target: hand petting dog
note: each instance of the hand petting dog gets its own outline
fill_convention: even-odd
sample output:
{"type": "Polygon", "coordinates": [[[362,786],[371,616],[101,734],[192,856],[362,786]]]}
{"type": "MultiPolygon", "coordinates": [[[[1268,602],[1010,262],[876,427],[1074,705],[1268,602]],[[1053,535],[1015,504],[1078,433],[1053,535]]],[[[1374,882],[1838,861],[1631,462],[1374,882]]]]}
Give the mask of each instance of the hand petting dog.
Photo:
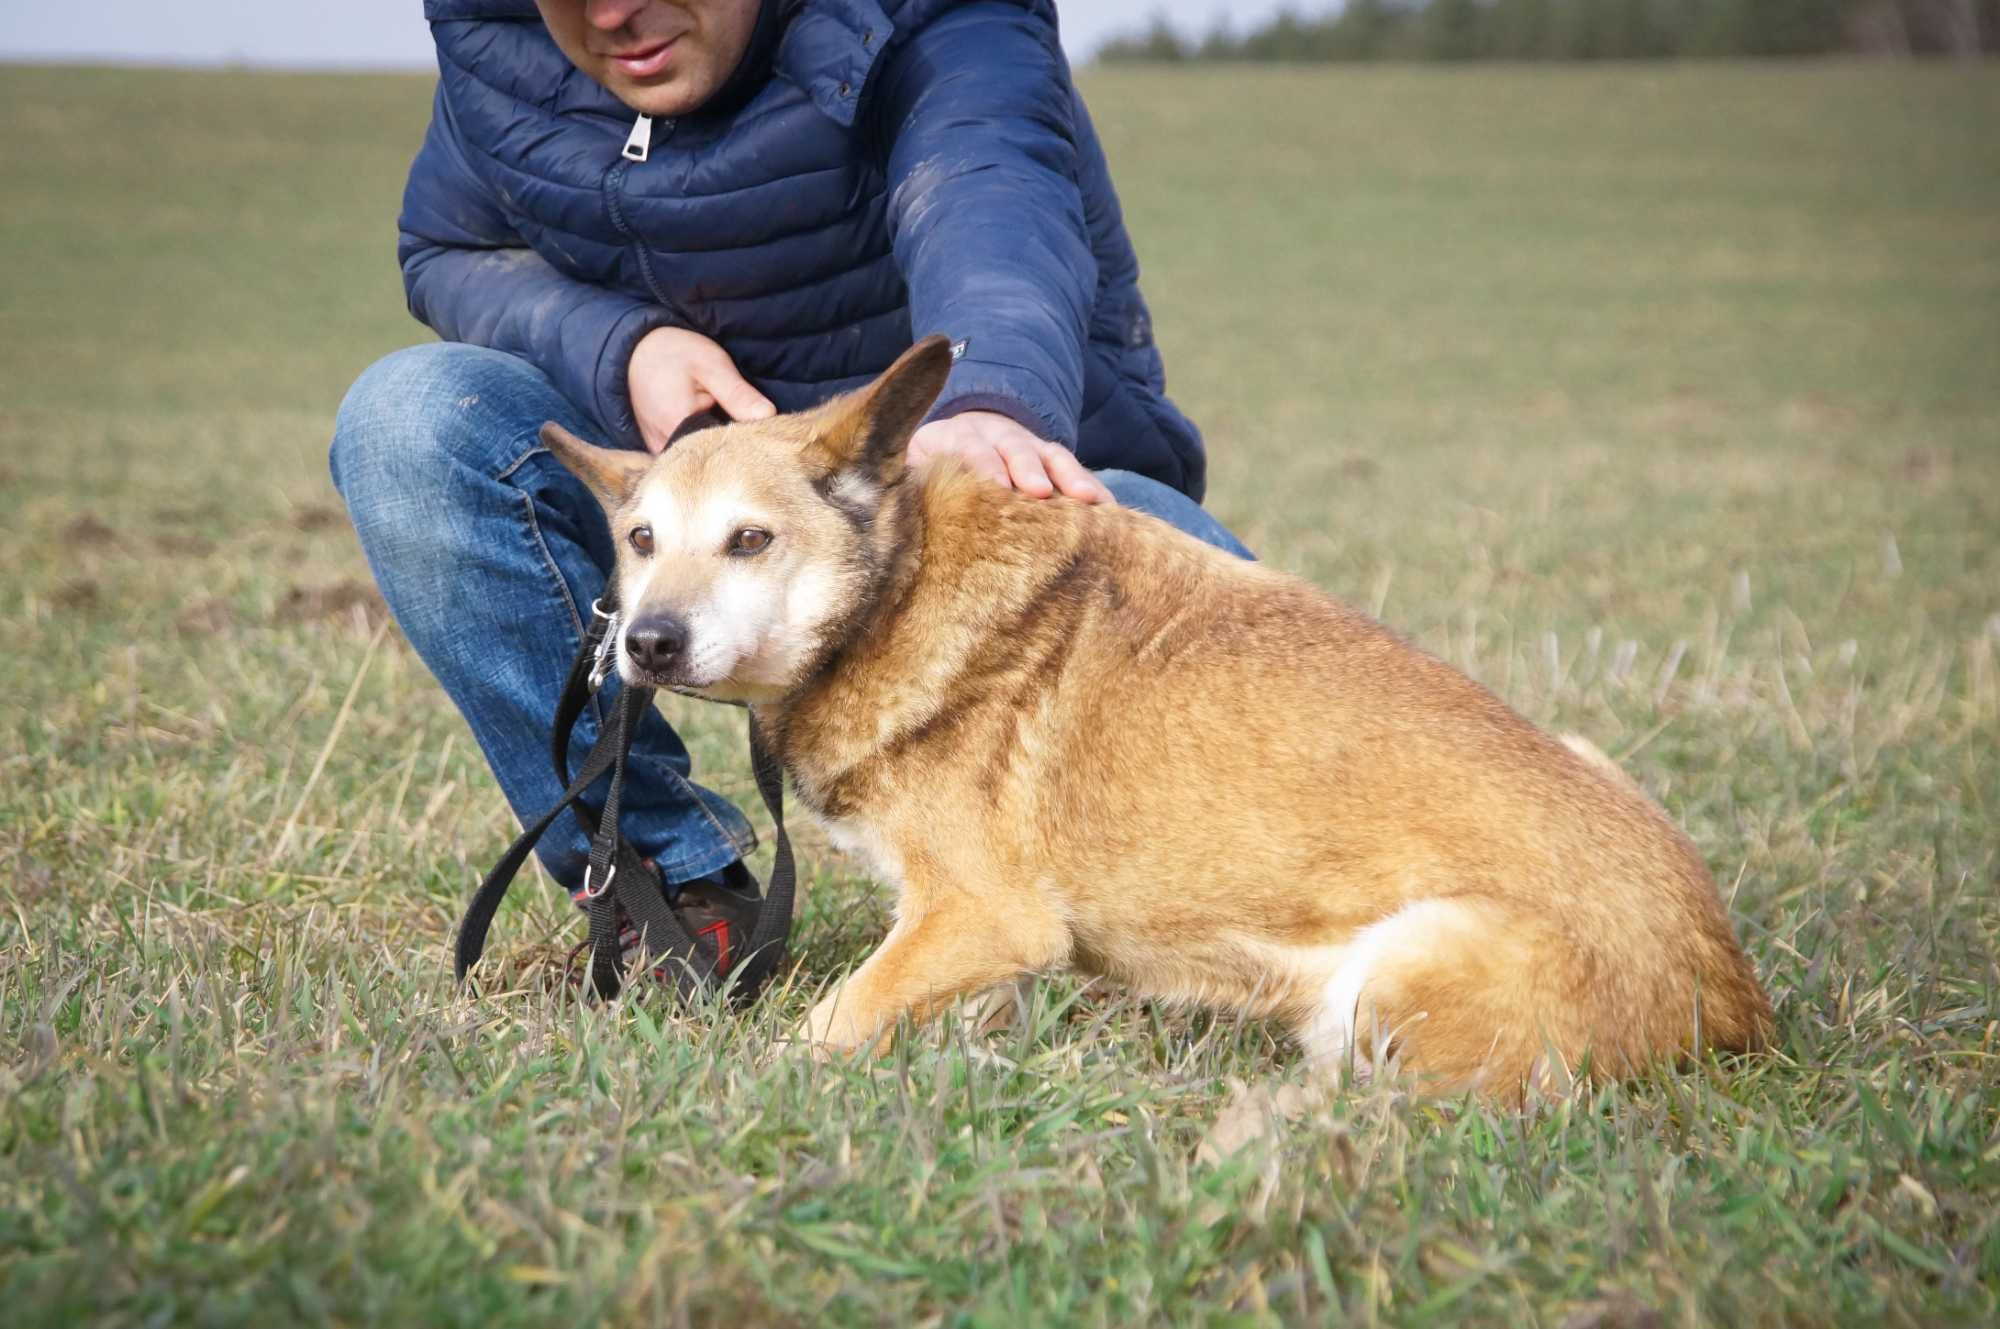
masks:
{"type": "Polygon", "coordinates": [[[669,445],[686,420],[718,408],[734,421],[760,420],[775,415],[775,406],[742,375],[726,350],[713,340],[688,330],[663,326],[647,334],[636,344],[627,368],[628,390],[643,442],[650,453],[657,455],[669,445]]]}
{"type": "Polygon", "coordinates": [[[1111,493],[1065,446],[1041,439],[1007,415],[974,409],[922,425],[909,442],[908,459],[913,468],[944,457],[955,457],[976,474],[1036,499],[1059,494],[1088,503],[1116,505],[1111,493]]]}

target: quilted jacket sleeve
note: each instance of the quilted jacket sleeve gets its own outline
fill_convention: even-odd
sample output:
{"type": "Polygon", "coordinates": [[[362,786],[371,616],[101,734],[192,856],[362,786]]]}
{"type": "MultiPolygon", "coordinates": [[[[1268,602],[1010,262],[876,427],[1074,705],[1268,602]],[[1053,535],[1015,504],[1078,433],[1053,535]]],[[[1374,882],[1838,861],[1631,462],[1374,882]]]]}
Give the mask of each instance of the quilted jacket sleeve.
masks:
{"type": "Polygon", "coordinates": [[[967,344],[933,416],[983,408],[1009,415],[1044,438],[1075,447],[1084,378],[1085,336],[1097,278],[1078,179],[1073,93],[1048,2],[975,3],[950,8],[884,52],[875,112],[885,142],[893,248],[909,291],[912,333],[918,337],[940,331],[967,344]]]}
{"type": "Polygon", "coordinates": [[[517,354],[542,370],[565,396],[600,422],[611,442],[636,447],[641,444],[626,385],[626,369],[634,346],[644,334],[671,321],[663,308],[568,276],[528,248],[469,167],[458,144],[447,103],[440,90],[427,136],[412,166],[403,202],[398,252],[411,313],[444,338],[517,354]]]}

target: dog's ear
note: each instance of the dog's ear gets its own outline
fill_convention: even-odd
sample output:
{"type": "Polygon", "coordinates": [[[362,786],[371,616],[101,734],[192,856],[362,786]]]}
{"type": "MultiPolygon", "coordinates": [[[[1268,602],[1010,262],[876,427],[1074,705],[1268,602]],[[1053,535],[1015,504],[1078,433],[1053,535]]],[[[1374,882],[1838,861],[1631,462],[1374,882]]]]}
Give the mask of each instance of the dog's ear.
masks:
{"type": "Polygon", "coordinates": [[[586,442],[552,420],[541,425],[540,440],[561,463],[588,487],[608,512],[623,506],[630,498],[640,479],[653,463],[654,457],[647,452],[603,447],[586,442]]]}
{"type": "Polygon", "coordinates": [[[887,482],[902,470],[904,453],[911,438],[942,391],[954,361],[949,338],[935,334],[920,341],[903,354],[871,384],[835,400],[826,406],[827,417],[812,446],[832,469],[858,469],[887,482]]]}

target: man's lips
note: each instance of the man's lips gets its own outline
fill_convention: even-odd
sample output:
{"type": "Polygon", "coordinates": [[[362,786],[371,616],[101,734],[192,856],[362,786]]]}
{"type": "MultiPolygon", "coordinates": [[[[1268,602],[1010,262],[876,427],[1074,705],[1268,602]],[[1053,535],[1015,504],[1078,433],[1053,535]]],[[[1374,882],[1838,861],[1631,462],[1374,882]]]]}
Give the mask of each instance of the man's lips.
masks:
{"type": "Polygon", "coordinates": [[[677,36],[663,42],[639,48],[633,51],[608,56],[610,63],[627,76],[635,78],[647,78],[662,72],[670,62],[679,40],[677,36]]]}

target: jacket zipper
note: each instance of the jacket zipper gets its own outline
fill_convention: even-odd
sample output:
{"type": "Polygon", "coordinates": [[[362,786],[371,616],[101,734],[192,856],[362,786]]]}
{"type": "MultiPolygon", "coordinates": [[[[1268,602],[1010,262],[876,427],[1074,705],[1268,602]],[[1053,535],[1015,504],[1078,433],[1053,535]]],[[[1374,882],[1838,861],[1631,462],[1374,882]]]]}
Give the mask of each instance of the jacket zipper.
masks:
{"type": "Polygon", "coordinates": [[[684,317],[675,302],[668,298],[658,282],[647,249],[626,218],[622,201],[623,185],[632,163],[647,160],[655,135],[663,142],[671,136],[676,126],[676,120],[662,119],[656,126],[651,116],[639,115],[621,153],[621,159],[606,174],[604,186],[607,210],[616,230],[632,245],[644,281],[655,302],[684,317]]]}
{"type": "MultiPolygon", "coordinates": [[[[651,116],[640,114],[636,119],[624,146],[621,154],[626,160],[638,162],[647,161],[650,150],[653,122],[651,116]]],[[[670,133],[672,122],[667,122],[670,133]]]]}

